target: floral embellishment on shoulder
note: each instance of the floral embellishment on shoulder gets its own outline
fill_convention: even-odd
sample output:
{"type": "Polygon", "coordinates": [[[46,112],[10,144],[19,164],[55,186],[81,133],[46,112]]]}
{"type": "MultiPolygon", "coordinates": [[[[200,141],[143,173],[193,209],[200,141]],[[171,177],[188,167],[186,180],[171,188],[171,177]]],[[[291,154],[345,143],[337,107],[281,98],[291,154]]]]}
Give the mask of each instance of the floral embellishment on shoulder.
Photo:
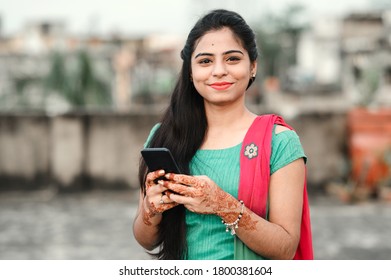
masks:
{"type": "Polygon", "coordinates": [[[245,147],[244,154],[247,158],[251,159],[257,157],[258,155],[258,147],[254,144],[252,143],[250,144],[245,147]]]}

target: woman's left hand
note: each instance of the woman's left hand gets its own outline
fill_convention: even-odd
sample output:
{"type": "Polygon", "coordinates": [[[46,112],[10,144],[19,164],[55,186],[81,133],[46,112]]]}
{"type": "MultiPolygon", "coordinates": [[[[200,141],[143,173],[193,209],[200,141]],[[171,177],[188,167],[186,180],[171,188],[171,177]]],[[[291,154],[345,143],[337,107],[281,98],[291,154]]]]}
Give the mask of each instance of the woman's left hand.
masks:
{"type": "Polygon", "coordinates": [[[221,216],[225,216],[231,212],[236,213],[238,208],[240,205],[239,201],[229,194],[224,191],[212,180],[206,176],[191,176],[179,174],[166,174],[165,177],[170,181],[159,181],[159,184],[176,193],[169,194],[170,199],[179,204],[183,204],[190,211],[203,214],[215,214],[221,216]]]}

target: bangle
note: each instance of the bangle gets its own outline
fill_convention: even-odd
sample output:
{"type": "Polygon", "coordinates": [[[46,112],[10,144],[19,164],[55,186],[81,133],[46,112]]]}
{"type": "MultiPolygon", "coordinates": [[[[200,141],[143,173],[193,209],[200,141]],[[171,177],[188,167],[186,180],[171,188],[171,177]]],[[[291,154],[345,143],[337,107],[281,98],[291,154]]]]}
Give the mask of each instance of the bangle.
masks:
{"type": "Polygon", "coordinates": [[[236,233],[235,229],[239,228],[238,227],[238,224],[243,215],[244,209],[244,203],[241,199],[239,202],[241,203],[241,210],[237,218],[234,222],[230,223],[226,223],[223,219],[222,222],[226,227],[226,232],[229,232],[229,230],[231,231],[231,235],[235,235],[236,233]]]}

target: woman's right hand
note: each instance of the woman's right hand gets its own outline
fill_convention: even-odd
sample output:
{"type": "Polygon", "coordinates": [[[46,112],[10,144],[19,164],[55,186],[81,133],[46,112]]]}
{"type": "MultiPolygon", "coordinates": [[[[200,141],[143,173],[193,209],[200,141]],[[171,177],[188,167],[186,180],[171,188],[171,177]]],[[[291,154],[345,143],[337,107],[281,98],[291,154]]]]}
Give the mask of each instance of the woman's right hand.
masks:
{"type": "Polygon", "coordinates": [[[179,204],[173,201],[172,201],[166,193],[170,192],[168,189],[156,183],[157,179],[165,175],[165,170],[159,170],[148,173],[145,182],[146,194],[144,198],[144,206],[145,214],[143,217],[144,224],[151,225],[151,219],[156,216],[159,215],[165,211],[171,209],[179,204]]]}

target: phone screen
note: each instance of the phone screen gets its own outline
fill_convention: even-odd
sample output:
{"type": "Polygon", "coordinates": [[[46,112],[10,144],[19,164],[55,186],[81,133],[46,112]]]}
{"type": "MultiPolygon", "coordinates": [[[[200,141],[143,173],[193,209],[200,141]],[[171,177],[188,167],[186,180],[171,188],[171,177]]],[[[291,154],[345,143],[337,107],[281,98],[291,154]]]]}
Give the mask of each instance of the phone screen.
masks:
{"type": "Polygon", "coordinates": [[[172,173],[181,174],[180,170],[171,153],[167,148],[146,148],[142,150],[141,149],[141,153],[147,166],[149,170],[150,171],[154,171],[163,169],[166,173],[172,173]]]}

